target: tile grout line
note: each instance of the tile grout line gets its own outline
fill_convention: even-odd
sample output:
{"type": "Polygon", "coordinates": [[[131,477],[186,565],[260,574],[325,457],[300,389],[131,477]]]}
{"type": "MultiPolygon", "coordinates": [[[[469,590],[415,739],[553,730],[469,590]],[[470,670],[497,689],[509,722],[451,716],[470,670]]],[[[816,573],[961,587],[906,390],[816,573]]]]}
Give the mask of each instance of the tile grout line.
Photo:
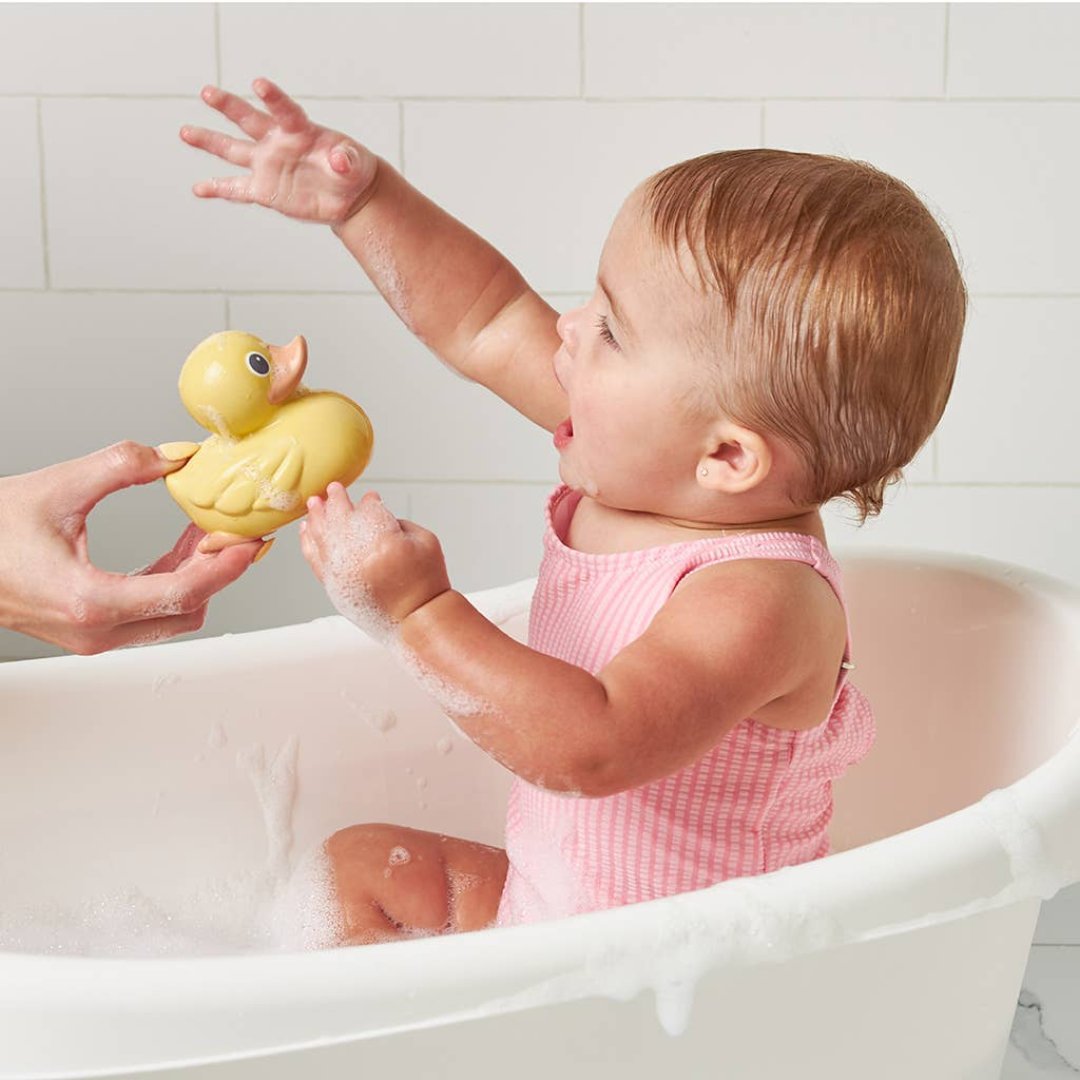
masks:
{"type": "MultiPolygon", "coordinates": [[[[753,105],[761,101],[760,95],[753,96],[686,94],[635,96],[609,96],[587,94],[442,96],[401,94],[397,95],[331,95],[298,93],[298,98],[316,102],[337,102],[367,104],[393,104],[397,102],[473,105],[586,102],[605,104],[693,104],[700,103],[753,105]]],[[[1080,105],[1080,96],[958,96],[932,93],[893,96],[876,94],[818,95],[768,95],[769,101],[782,103],[861,104],[947,104],[1080,105]]],[[[90,92],[77,94],[27,91],[2,91],[0,100],[14,100],[37,96],[43,100],[190,101],[190,95],[174,93],[122,93],[90,92]]]]}
{"type": "MultiPolygon", "coordinates": [[[[101,294],[124,295],[211,295],[227,290],[202,288],[116,287],[75,286],[60,288],[32,286],[0,286],[0,295],[48,291],[61,295],[92,295],[101,294]]],[[[367,290],[351,288],[323,289],[282,288],[278,289],[227,289],[233,295],[252,297],[266,296],[341,297],[376,297],[381,295],[374,289],[367,290]]],[[[1029,293],[969,292],[970,299],[995,300],[1048,300],[1071,301],[1080,300],[1080,292],[1033,292],[1029,293]]],[[[540,294],[555,297],[580,297],[589,295],[589,286],[585,284],[578,288],[569,287],[539,288],[540,294]]]]}
{"type": "Polygon", "coordinates": [[[579,98],[585,99],[586,77],[586,51],[585,28],[585,4],[581,2],[578,6],[579,61],[579,98]]]}
{"type": "Polygon", "coordinates": [[[943,60],[942,83],[942,96],[947,102],[949,99],[948,88],[949,58],[950,37],[951,3],[945,3],[944,28],[944,45],[943,60]]]}
{"type": "Polygon", "coordinates": [[[49,256],[46,187],[45,146],[42,101],[39,96],[35,99],[36,117],[36,131],[38,148],[40,217],[40,230],[42,250],[42,266],[44,278],[44,291],[48,292],[52,291],[50,254],[49,256]]]}

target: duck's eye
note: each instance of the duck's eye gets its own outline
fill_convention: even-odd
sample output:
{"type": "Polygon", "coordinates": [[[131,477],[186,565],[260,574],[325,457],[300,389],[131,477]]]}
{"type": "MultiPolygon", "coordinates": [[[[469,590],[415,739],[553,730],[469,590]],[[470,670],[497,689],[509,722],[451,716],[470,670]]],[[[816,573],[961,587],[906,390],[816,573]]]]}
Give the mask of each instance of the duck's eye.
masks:
{"type": "Polygon", "coordinates": [[[253,352],[247,355],[247,362],[251,371],[257,375],[262,376],[268,375],[270,370],[270,363],[264,356],[256,352],[253,352]]]}

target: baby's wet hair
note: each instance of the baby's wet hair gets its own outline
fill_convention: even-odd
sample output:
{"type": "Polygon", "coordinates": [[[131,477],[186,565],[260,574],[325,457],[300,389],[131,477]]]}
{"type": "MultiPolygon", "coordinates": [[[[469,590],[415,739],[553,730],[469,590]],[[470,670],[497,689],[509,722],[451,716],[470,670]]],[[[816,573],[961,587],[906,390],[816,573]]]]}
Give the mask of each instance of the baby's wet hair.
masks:
{"type": "Polygon", "coordinates": [[[674,165],[650,178],[644,186],[645,204],[656,236],[680,257],[689,254],[700,290],[718,299],[706,324],[702,343],[717,373],[698,405],[721,411],[743,426],[783,438],[807,464],[803,485],[790,496],[798,505],[821,505],[837,497],[853,502],[861,521],[881,511],[885,491],[928,438],[943,413],[954,379],[967,302],[964,282],[948,239],[925,205],[906,184],[865,163],[842,158],[765,149],[712,153],[674,165]]]}

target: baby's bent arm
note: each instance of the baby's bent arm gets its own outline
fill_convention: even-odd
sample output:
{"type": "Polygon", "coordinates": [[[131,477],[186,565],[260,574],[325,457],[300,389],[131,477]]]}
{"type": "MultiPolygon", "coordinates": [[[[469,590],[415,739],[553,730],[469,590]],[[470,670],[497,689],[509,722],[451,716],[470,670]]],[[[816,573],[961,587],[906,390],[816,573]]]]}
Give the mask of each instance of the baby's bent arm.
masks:
{"type": "Polygon", "coordinates": [[[799,615],[806,597],[784,577],[766,585],[760,573],[743,562],[708,568],[685,579],[642,636],[623,649],[596,675],[520,644],[489,622],[458,592],[444,592],[409,616],[400,626],[402,641],[427,670],[483,707],[466,713],[450,712],[462,730],[485,751],[527,782],[553,790],[595,797],[613,794],[666,776],[698,759],[740,721],[799,686],[819,658],[807,642],[807,624],[799,615]]]}
{"type": "Polygon", "coordinates": [[[515,267],[493,246],[419,192],[383,159],[379,159],[376,177],[361,208],[334,230],[408,328],[453,369],[484,385],[542,427],[552,431],[568,412],[565,394],[554,375],[552,359],[560,343],[556,328],[558,315],[527,283],[515,267]]]}

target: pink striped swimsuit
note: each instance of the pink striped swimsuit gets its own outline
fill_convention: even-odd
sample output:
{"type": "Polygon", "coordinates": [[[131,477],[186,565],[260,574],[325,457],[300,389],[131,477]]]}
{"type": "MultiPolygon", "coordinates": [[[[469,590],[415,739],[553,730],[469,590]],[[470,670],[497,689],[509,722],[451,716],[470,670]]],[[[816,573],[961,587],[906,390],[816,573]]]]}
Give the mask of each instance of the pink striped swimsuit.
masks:
{"type": "MultiPolygon", "coordinates": [[[[509,869],[496,921],[500,925],[539,921],[646,900],[708,886],[729,878],[757,874],[824,856],[830,850],[827,829],[832,813],[832,781],[867,753],[874,740],[874,721],[868,701],[849,681],[843,667],[829,715],[816,728],[800,731],[780,730],[745,718],[698,761],[665,778],[608,797],[586,798],[546,791],[514,778],[505,825],[509,869]]],[[[715,537],[626,552],[594,555],[573,550],[562,541],[581,496],[560,485],[549,499],[543,558],[530,616],[529,646],[595,673],[643,632],[683,578],[704,565],[744,558],[788,559],[809,564],[828,581],[843,605],[839,567],[822,543],[804,534],[776,532],[715,537]]],[[[850,661],[849,635],[843,661],[850,661]]]]}

